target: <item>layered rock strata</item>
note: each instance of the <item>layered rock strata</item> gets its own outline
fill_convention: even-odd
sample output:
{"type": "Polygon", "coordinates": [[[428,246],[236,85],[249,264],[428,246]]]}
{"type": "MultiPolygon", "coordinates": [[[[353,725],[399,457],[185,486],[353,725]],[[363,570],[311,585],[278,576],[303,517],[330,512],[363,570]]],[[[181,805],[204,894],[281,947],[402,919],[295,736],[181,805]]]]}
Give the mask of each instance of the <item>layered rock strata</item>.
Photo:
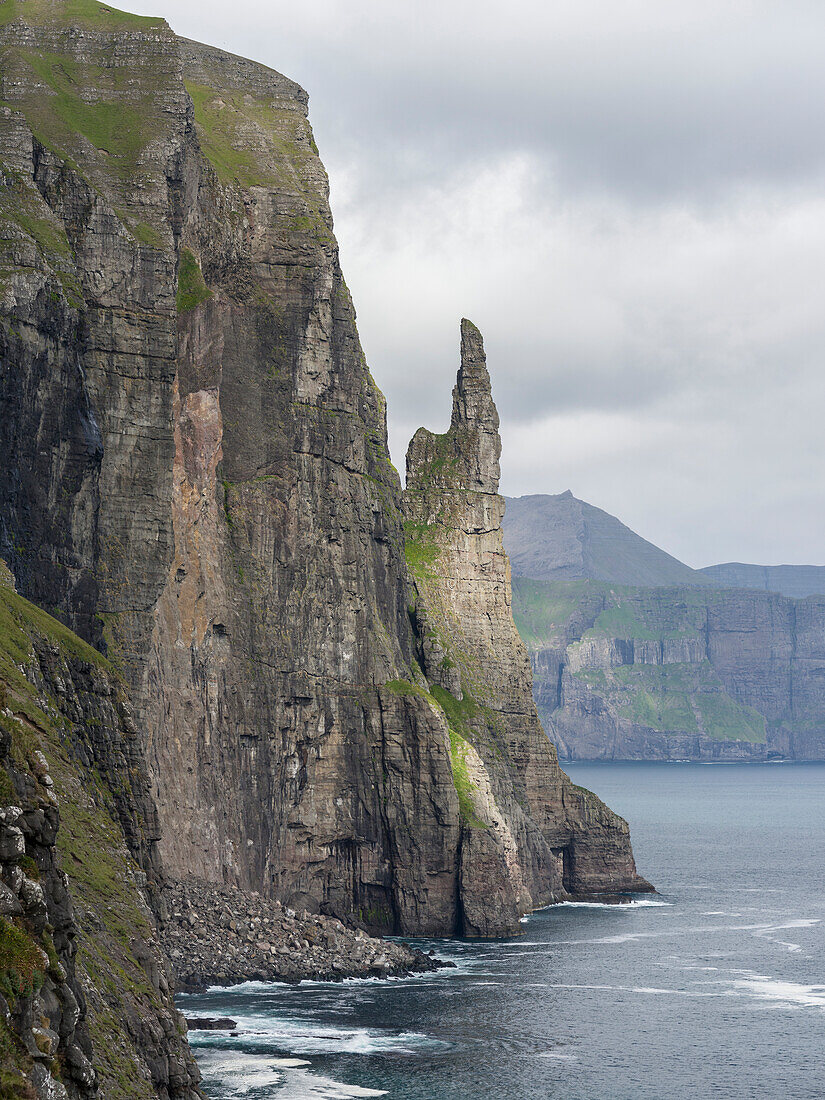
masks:
{"type": "MultiPolygon", "coordinates": [[[[329,916],[360,916],[371,928],[432,934],[489,929],[479,915],[486,866],[499,867],[503,848],[466,828],[448,721],[415,660],[433,641],[424,603],[412,618],[398,477],[388,458],[384,403],[364,360],[332,230],[326,175],[314,145],[304,90],[271,69],[174,36],[164,22],[58,0],[17,6],[1,28],[3,162],[0,201],[5,223],[0,338],[2,356],[0,448],[12,458],[0,472],[0,540],[23,592],[57,612],[117,665],[129,687],[152,779],[165,866],[176,877],[195,876],[296,904],[309,897],[329,916]]],[[[490,831],[505,834],[508,900],[494,928],[512,927],[522,909],[578,889],[636,886],[626,827],[595,799],[566,784],[529,722],[518,717],[511,764],[523,773],[511,796],[490,791],[506,805],[490,831]]],[[[484,755],[468,736],[464,766],[483,787],[484,755]]],[[[466,452],[483,476],[498,433],[489,431],[482,451],[466,452]]],[[[443,671],[433,689],[459,688],[443,671]]],[[[494,598],[494,586],[480,587],[474,595],[494,598]]],[[[496,688],[504,698],[505,656],[496,688]]]]}
{"type": "Polygon", "coordinates": [[[825,760],[825,596],[794,600],[768,592],[681,587],[636,588],[585,581],[542,582],[518,578],[514,583],[516,620],[530,651],[538,711],[563,759],[756,760],[781,757],[802,760],[825,760]]]}
{"type": "Polygon", "coordinates": [[[512,618],[509,562],[504,551],[501,524],[505,504],[498,491],[501,442],[481,335],[469,320],[461,323],[461,365],[454,390],[451,425],[443,436],[420,428],[409,446],[404,507],[407,553],[418,594],[411,610],[419,640],[418,657],[431,692],[448,720],[453,774],[461,806],[459,865],[464,930],[481,935],[499,934],[512,926],[516,914],[573,895],[649,888],[636,872],[626,823],[590,793],[572,784],[559,768],[555,753],[539,722],[533,700],[530,664],[512,618]]]}

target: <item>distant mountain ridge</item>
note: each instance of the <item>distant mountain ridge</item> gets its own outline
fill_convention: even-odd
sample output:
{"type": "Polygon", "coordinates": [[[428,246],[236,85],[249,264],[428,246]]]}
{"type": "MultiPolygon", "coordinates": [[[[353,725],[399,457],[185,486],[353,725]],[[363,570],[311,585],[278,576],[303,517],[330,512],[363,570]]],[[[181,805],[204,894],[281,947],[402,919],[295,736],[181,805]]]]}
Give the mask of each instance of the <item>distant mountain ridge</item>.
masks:
{"type": "Polygon", "coordinates": [[[825,565],[785,565],[769,566],[732,562],[694,569],[634,532],[614,516],[577,498],[568,490],[559,494],[539,494],[505,498],[507,506],[503,526],[513,576],[541,580],[588,578],[602,582],[647,587],[656,587],[682,584],[771,591],[796,599],[825,593],[825,565]]]}
{"type": "Polygon", "coordinates": [[[646,586],[678,585],[685,584],[707,586],[712,579],[691,568],[634,532],[614,516],[577,498],[569,491],[555,495],[535,495],[506,499],[504,530],[513,576],[544,580],[588,578],[609,583],[646,586]]]}
{"type": "Polygon", "coordinates": [[[567,494],[509,499],[504,524],[505,545],[512,560],[513,615],[530,654],[538,712],[562,759],[700,760],[825,759],[825,568],[813,566],[762,567],[733,563],[695,571],[637,535],[616,518],[567,494]]]}

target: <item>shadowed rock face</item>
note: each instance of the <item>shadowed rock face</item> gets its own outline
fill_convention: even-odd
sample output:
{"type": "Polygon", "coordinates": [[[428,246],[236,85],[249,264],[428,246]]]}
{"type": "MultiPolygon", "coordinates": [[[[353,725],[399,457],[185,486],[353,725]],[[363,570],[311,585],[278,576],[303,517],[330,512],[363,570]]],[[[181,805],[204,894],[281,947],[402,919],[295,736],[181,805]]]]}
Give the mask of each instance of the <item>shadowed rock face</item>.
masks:
{"type": "MultiPolygon", "coordinates": [[[[0,541],[23,592],[59,613],[118,663],[131,691],[157,801],[166,869],[290,899],[310,896],[326,914],[355,914],[373,928],[443,934],[467,927],[482,858],[500,860],[501,849],[464,825],[447,720],[417,662],[433,644],[425,601],[417,611],[405,554],[399,479],[388,458],[384,400],[366,367],[333,233],[326,176],[314,146],[303,90],[273,70],[175,36],[164,23],[101,10],[69,22],[57,2],[4,25],[2,208],[7,226],[0,304],[3,362],[0,448],[12,458],[0,473],[0,541]]],[[[626,825],[564,782],[537,726],[513,739],[512,770],[523,774],[513,794],[511,865],[528,860],[507,915],[559,893],[561,879],[548,853],[593,826],[594,846],[580,846],[576,873],[587,887],[635,883],[626,825]]],[[[462,602],[491,598],[494,618],[509,599],[499,531],[502,503],[497,494],[498,427],[478,333],[463,326],[464,368],[442,484],[450,510],[459,505],[453,474],[459,471],[469,513],[455,527],[499,543],[491,581],[471,584],[462,602]]],[[[518,668],[518,693],[526,683],[524,659],[478,636],[478,652],[502,664],[491,680],[502,697],[509,670],[518,668]]],[[[500,783],[468,737],[464,768],[500,783]]],[[[433,684],[462,692],[444,668],[433,684]]],[[[522,713],[520,698],[500,707],[522,713]]]]}

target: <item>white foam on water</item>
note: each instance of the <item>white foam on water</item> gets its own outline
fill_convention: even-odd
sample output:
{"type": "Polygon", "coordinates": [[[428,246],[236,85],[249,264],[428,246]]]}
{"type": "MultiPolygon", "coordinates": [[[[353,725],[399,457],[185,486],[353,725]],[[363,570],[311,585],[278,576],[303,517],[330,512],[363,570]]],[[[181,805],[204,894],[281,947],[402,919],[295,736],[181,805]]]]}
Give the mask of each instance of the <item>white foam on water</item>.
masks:
{"type": "Polygon", "coordinates": [[[825,985],[807,985],[754,974],[752,977],[735,979],[732,985],[758,999],[807,1007],[825,1009],[825,985]]]}
{"type": "MultiPolygon", "coordinates": [[[[270,1090],[266,1095],[273,1098],[281,1097],[285,1100],[359,1100],[363,1098],[385,1096],[387,1091],[353,1085],[317,1075],[298,1067],[297,1060],[276,1058],[239,1052],[222,1052],[218,1054],[211,1053],[201,1057],[200,1062],[207,1075],[207,1088],[213,1082],[220,1082],[222,1094],[228,1098],[240,1100],[264,1089],[270,1090]]],[[[306,1062],[300,1062],[301,1067],[310,1065],[306,1062]]]]}
{"type": "Polygon", "coordinates": [[[699,984],[711,984],[728,987],[723,991],[723,995],[749,996],[760,1001],[770,1002],[778,1006],[789,1005],[811,1008],[825,1009],[825,984],[805,984],[758,974],[752,971],[739,969],[722,971],[717,968],[702,968],[739,976],[719,979],[699,984]]]}
{"type": "Polygon", "coordinates": [[[229,1048],[263,1056],[268,1051],[287,1051],[290,1055],[307,1056],[326,1054],[375,1054],[386,1053],[411,1055],[425,1049],[429,1050],[447,1048],[450,1043],[415,1032],[396,1032],[378,1029],[337,1027],[309,1020],[262,1013],[237,1016],[237,1037],[232,1037],[228,1033],[200,1032],[189,1035],[192,1045],[199,1049],[229,1048]]]}
{"type": "MultiPolygon", "coordinates": [[[[226,986],[214,985],[207,988],[207,994],[228,994],[258,992],[271,992],[291,988],[290,983],[277,982],[248,981],[234,985],[226,986]]],[[[181,997],[186,996],[198,996],[194,995],[181,994],[181,997]]]]}
{"type": "Polygon", "coordinates": [[[661,899],[642,898],[624,902],[614,903],[579,901],[566,901],[561,903],[561,908],[586,908],[603,910],[626,911],[638,908],[659,907],[672,907],[673,903],[661,899]]]}
{"type": "Polygon", "coordinates": [[[755,937],[764,939],[779,946],[785,947],[789,951],[795,953],[801,952],[802,948],[798,943],[777,938],[776,933],[785,930],[807,928],[820,924],[820,918],[805,918],[787,921],[764,927],[754,932],[755,937]]]}
{"type": "Polygon", "coordinates": [[[357,1098],[378,1097],[387,1095],[387,1091],[368,1088],[337,1082],[328,1078],[302,1073],[300,1074],[289,1074],[284,1088],[280,1094],[285,1100],[353,1100],[357,1098]]]}
{"type": "Polygon", "coordinates": [[[571,1062],[577,1062],[580,1060],[576,1055],[564,1053],[548,1051],[546,1052],[539,1052],[534,1055],[536,1057],[571,1062]]]}
{"type": "Polygon", "coordinates": [[[284,1073],[274,1066],[273,1059],[253,1056],[237,1051],[210,1052],[199,1057],[199,1065],[209,1076],[221,1081],[227,1096],[234,1097],[242,1097],[248,1095],[251,1091],[281,1085],[284,1080],[284,1073]]]}
{"type": "Polygon", "coordinates": [[[533,983],[534,987],[604,992],[630,993],[643,996],[673,996],[693,998],[708,998],[724,995],[721,993],[715,992],[640,986],[636,987],[619,985],[591,984],[545,983],[533,983]]]}

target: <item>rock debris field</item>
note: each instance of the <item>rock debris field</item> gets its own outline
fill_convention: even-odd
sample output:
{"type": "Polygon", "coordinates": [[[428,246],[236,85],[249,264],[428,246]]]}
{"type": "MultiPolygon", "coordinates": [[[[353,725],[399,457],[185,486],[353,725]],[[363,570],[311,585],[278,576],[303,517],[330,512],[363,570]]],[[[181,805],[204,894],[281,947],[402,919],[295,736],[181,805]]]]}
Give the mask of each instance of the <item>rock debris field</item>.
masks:
{"type": "Polygon", "coordinates": [[[372,937],[360,929],[349,928],[336,918],[296,911],[264,896],[210,883],[190,880],[173,885],[169,892],[169,918],[161,934],[179,992],[201,992],[211,985],[232,985],[247,981],[339,980],[349,977],[395,977],[436,970],[451,965],[403,944],[372,937]]]}

